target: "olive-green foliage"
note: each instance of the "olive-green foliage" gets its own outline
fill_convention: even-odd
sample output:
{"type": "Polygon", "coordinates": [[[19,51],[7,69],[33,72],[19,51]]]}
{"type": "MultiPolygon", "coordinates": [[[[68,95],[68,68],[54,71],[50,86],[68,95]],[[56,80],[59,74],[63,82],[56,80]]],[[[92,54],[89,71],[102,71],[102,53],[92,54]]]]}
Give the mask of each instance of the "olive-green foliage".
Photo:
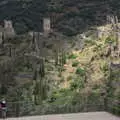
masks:
{"type": "Polygon", "coordinates": [[[94,40],[85,40],[85,45],[89,46],[96,45],[96,41],[94,40]]]}
{"type": "Polygon", "coordinates": [[[84,87],[84,79],[78,78],[77,78],[73,80],[72,81],[70,84],[70,89],[74,91],[74,90],[79,89],[85,88],[84,87]]]}
{"type": "Polygon", "coordinates": [[[74,61],[72,64],[72,67],[77,67],[79,63],[78,61],[74,61]]]}
{"type": "Polygon", "coordinates": [[[66,59],[67,59],[65,51],[62,50],[61,53],[62,54],[58,57],[60,57],[59,62],[59,63],[62,67],[65,63],[66,65],[66,59]]]}
{"type": "Polygon", "coordinates": [[[85,74],[85,70],[82,68],[78,67],[76,70],[76,74],[81,75],[79,76],[84,76],[85,74]]]}
{"type": "Polygon", "coordinates": [[[103,104],[104,106],[104,100],[103,102],[104,99],[102,97],[100,92],[96,90],[94,90],[89,94],[91,95],[87,96],[88,102],[87,100],[88,104],[92,105],[95,104],[96,104],[96,106],[100,104],[103,104]],[[93,101],[94,101],[94,102],[93,103],[93,101]]]}
{"type": "Polygon", "coordinates": [[[76,59],[77,57],[77,55],[76,55],[72,53],[72,55],[71,53],[68,57],[68,59],[76,59]]]}
{"type": "MultiPolygon", "coordinates": [[[[76,94],[76,90],[82,90],[80,89],[84,88],[84,80],[82,78],[76,77],[77,78],[72,78],[72,80],[70,82],[70,87],[68,88],[59,88],[53,91],[52,93],[47,100],[48,103],[57,104],[61,104],[59,105],[64,104],[70,104],[68,103],[72,104],[70,103],[75,100],[71,99],[74,98],[75,94],[76,94]]],[[[78,100],[77,102],[79,102],[78,100]]]]}
{"type": "Polygon", "coordinates": [[[115,39],[111,36],[110,36],[106,38],[105,43],[106,44],[111,44],[115,42],[115,39]]]}
{"type": "Polygon", "coordinates": [[[95,46],[93,51],[97,51],[98,53],[98,51],[102,51],[102,44],[97,45],[95,46]]]}
{"type": "Polygon", "coordinates": [[[63,7],[52,7],[54,6],[48,8],[49,12],[62,13],[63,11],[63,7]]]}
{"type": "Polygon", "coordinates": [[[115,114],[120,116],[120,106],[118,105],[114,105],[112,108],[111,112],[115,114]]]}
{"type": "Polygon", "coordinates": [[[108,79],[108,85],[107,83],[108,87],[108,93],[107,97],[108,103],[108,111],[109,111],[115,114],[120,115],[120,107],[119,103],[120,99],[120,94],[119,85],[118,85],[120,81],[120,75],[119,77],[120,69],[120,68],[112,68],[110,74],[109,78],[108,79]]]}
{"type": "Polygon", "coordinates": [[[67,81],[72,80],[73,76],[72,77],[71,75],[67,77],[67,81]]]}
{"type": "Polygon", "coordinates": [[[4,95],[7,94],[8,89],[6,88],[7,87],[2,85],[0,88],[0,95],[4,95]]]}
{"type": "Polygon", "coordinates": [[[107,63],[105,63],[101,66],[101,70],[105,73],[109,70],[109,67],[107,63]]]}
{"type": "Polygon", "coordinates": [[[32,70],[32,65],[29,61],[29,60],[26,59],[25,61],[24,58],[22,58],[18,60],[20,61],[17,62],[17,68],[16,66],[17,71],[26,72],[31,72],[32,70]]]}
{"type": "Polygon", "coordinates": [[[68,89],[61,88],[63,89],[59,89],[55,91],[53,91],[53,92],[50,97],[49,97],[47,101],[50,103],[52,103],[57,104],[55,103],[60,104],[64,104],[68,102],[70,100],[68,99],[70,94],[71,94],[71,91],[68,89]],[[65,101],[66,98],[67,101],[65,101]]]}
{"type": "Polygon", "coordinates": [[[16,32],[17,30],[17,34],[24,34],[24,33],[29,31],[27,26],[25,26],[27,25],[21,22],[19,23],[15,23],[14,27],[15,25],[15,28],[16,32]]]}
{"type": "Polygon", "coordinates": [[[64,77],[61,77],[60,82],[61,83],[65,82],[64,81],[64,77]]]}

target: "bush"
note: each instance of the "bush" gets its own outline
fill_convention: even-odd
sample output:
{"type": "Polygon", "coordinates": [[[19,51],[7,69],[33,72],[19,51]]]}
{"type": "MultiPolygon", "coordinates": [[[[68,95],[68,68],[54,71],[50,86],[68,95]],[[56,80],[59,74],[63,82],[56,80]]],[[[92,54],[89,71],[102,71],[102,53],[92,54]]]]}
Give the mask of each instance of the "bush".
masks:
{"type": "Polygon", "coordinates": [[[96,42],[92,40],[85,40],[85,44],[88,45],[92,46],[90,45],[96,45],[96,42]]]}
{"type": "Polygon", "coordinates": [[[105,43],[106,44],[111,44],[115,42],[114,38],[110,36],[106,38],[105,43]]]}
{"type": "Polygon", "coordinates": [[[70,54],[68,57],[68,59],[76,59],[77,57],[78,56],[74,54],[70,54]]]}
{"type": "Polygon", "coordinates": [[[101,69],[105,74],[109,69],[109,67],[107,63],[103,63],[105,64],[102,66],[101,65],[101,69]]]}
{"type": "Polygon", "coordinates": [[[93,105],[91,104],[96,104],[96,108],[97,106],[98,105],[103,103],[102,99],[103,101],[103,98],[101,96],[100,92],[96,90],[92,90],[92,92],[90,94],[87,99],[88,99],[88,104],[93,105]],[[93,101],[94,101],[94,102],[93,103],[93,101]]]}
{"type": "Polygon", "coordinates": [[[64,77],[61,77],[60,82],[61,83],[65,82],[64,81],[64,77]]]}
{"type": "Polygon", "coordinates": [[[85,74],[85,70],[79,67],[78,69],[77,67],[76,74],[78,74],[82,76],[86,75],[85,74]]]}
{"type": "Polygon", "coordinates": [[[116,106],[113,106],[112,111],[112,113],[120,116],[120,107],[116,106]]]}
{"type": "Polygon", "coordinates": [[[80,62],[76,61],[72,63],[72,67],[77,67],[79,63],[80,62]]]}
{"type": "Polygon", "coordinates": [[[70,86],[71,90],[74,90],[78,88],[78,83],[76,82],[71,82],[70,86]]]}
{"type": "Polygon", "coordinates": [[[84,80],[80,79],[81,78],[76,78],[75,80],[70,83],[70,88],[72,91],[77,89],[81,89],[84,88],[84,80]]]}
{"type": "Polygon", "coordinates": [[[100,45],[96,45],[93,50],[94,52],[97,51],[102,51],[102,44],[98,44],[100,45]]]}
{"type": "Polygon", "coordinates": [[[67,79],[67,81],[72,80],[73,77],[72,76],[68,76],[67,79]]]}

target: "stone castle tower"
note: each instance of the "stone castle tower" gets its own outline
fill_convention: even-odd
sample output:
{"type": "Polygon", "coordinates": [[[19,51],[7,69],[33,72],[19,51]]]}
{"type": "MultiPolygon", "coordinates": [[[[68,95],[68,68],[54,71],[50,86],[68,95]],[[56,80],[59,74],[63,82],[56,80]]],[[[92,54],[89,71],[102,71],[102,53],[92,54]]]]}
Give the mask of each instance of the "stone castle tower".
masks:
{"type": "Polygon", "coordinates": [[[43,21],[43,26],[44,34],[46,35],[51,32],[51,23],[50,18],[44,18],[43,21]]]}
{"type": "Polygon", "coordinates": [[[3,42],[3,35],[4,35],[3,31],[3,27],[1,25],[0,27],[0,46],[3,42]]]}
{"type": "Polygon", "coordinates": [[[4,37],[5,39],[9,38],[13,38],[15,35],[15,31],[13,27],[12,21],[8,20],[4,20],[4,37]]]}
{"type": "Polygon", "coordinates": [[[44,17],[46,18],[43,18],[42,27],[42,31],[41,32],[37,31],[31,31],[28,33],[32,38],[34,36],[33,33],[38,32],[39,32],[40,36],[48,37],[46,36],[50,35],[48,34],[52,32],[51,21],[52,20],[48,17],[44,17]]]}

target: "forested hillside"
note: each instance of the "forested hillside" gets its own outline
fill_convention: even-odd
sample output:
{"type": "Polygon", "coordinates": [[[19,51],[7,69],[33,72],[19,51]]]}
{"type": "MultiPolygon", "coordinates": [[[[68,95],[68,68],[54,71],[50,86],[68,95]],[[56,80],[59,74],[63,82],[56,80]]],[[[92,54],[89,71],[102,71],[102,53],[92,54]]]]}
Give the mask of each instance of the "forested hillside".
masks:
{"type": "Polygon", "coordinates": [[[98,25],[104,24],[106,19],[106,15],[109,14],[116,14],[119,18],[120,6],[120,1],[118,0],[99,0],[101,1],[95,0],[90,1],[88,0],[76,0],[72,1],[68,0],[42,0],[18,0],[20,1],[14,0],[1,0],[0,3],[0,13],[2,13],[0,17],[0,20],[9,19],[13,20],[14,24],[15,27],[18,33],[24,33],[24,31],[28,31],[33,30],[40,31],[42,27],[42,21],[43,17],[50,16],[52,20],[53,26],[55,28],[59,31],[60,31],[68,35],[74,35],[91,27],[98,25]]]}
{"type": "Polygon", "coordinates": [[[16,116],[50,114],[77,112],[105,111],[109,111],[120,116],[120,108],[119,104],[120,98],[120,48],[120,13],[120,0],[44,0],[0,0],[0,16],[1,24],[5,24],[0,26],[0,99],[6,99],[8,107],[8,116],[16,116]],[[46,25],[43,20],[44,17],[51,17],[46,21],[48,30],[44,29],[46,25]],[[51,20],[52,30],[49,26],[50,20],[51,20]],[[7,21],[1,22],[6,19],[7,21]],[[14,29],[12,26],[13,22],[14,29]],[[19,34],[14,34],[16,32],[19,34]]]}
{"type": "Polygon", "coordinates": [[[92,31],[90,30],[85,33],[86,38],[82,38],[82,34],[72,37],[66,37],[62,35],[53,33],[48,37],[40,37],[36,45],[34,42],[35,38],[32,38],[28,35],[22,36],[18,36],[7,43],[1,48],[4,52],[0,57],[0,98],[6,98],[8,102],[9,112],[8,110],[9,116],[21,115],[29,115],[57,113],[76,112],[80,112],[106,110],[112,112],[116,114],[120,114],[119,101],[120,91],[119,87],[120,81],[119,72],[120,74],[120,67],[119,65],[120,61],[118,48],[113,50],[113,47],[118,47],[117,40],[114,35],[99,39],[95,37],[96,31],[92,31]],[[42,48],[40,42],[43,42],[43,47],[42,48]],[[4,50],[7,45],[8,49],[4,50]],[[35,51],[37,47],[38,52],[35,51]]]}

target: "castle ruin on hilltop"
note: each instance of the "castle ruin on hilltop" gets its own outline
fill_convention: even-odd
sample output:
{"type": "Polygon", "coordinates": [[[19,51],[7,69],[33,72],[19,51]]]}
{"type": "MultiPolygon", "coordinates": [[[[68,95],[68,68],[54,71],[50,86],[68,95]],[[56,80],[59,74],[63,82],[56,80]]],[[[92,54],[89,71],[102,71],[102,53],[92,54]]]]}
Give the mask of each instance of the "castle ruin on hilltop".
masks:
{"type": "Polygon", "coordinates": [[[3,35],[4,35],[3,31],[3,27],[1,25],[0,27],[0,45],[3,44],[3,35]]]}
{"type": "Polygon", "coordinates": [[[44,34],[47,34],[51,32],[51,23],[50,18],[44,18],[43,21],[43,26],[44,34]]]}
{"type": "Polygon", "coordinates": [[[0,44],[2,44],[4,40],[11,39],[15,36],[15,31],[11,20],[4,20],[4,22],[0,24],[0,44]]]}
{"type": "Polygon", "coordinates": [[[13,45],[9,43],[9,40],[13,39],[15,36],[15,32],[13,26],[12,21],[8,20],[4,20],[4,22],[1,22],[0,25],[0,55],[2,55],[6,54],[10,56],[11,58],[11,55],[14,50],[13,49],[15,48],[12,48],[13,45]]]}
{"type": "Polygon", "coordinates": [[[4,20],[4,38],[6,39],[13,38],[15,35],[15,31],[13,27],[12,21],[8,20],[4,20]]]}

